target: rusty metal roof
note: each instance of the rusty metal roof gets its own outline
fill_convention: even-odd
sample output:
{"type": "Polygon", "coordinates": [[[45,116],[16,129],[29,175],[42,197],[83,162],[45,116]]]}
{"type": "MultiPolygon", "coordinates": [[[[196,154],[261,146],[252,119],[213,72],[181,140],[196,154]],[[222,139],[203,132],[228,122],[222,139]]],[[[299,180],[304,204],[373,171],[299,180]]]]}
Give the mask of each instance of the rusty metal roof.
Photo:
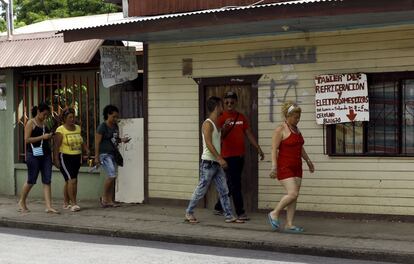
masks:
{"type": "Polygon", "coordinates": [[[103,40],[97,40],[95,39],[80,41],[65,43],[63,38],[63,34],[57,34],[54,32],[14,35],[11,40],[7,40],[7,37],[0,37],[0,68],[24,67],[29,66],[63,65],[72,64],[85,64],[90,62],[97,52],[99,48],[103,43],[103,40]]]}
{"type": "Polygon", "coordinates": [[[324,2],[342,2],[346,0],[299,0],[297,1],[290,1],[274,3],[266,4],[262,4],[242,6],[231,6],[215,9],[204,10],[191,12],[160,15],[153,16],[137,17],[129,17],[105,23],[98,25],[88,25],[80,27],[78,26],[72,26],[59,30],[59,32],[63,32],[83,29],[96,28],[108,26],[125,24],[141,22],[159,20],[171,18],[175,18],[198,15],[216,13],[228,12],[241,10],[254,9],[258,9],[277,6],[296,5],[303,5],[324,2]]]}

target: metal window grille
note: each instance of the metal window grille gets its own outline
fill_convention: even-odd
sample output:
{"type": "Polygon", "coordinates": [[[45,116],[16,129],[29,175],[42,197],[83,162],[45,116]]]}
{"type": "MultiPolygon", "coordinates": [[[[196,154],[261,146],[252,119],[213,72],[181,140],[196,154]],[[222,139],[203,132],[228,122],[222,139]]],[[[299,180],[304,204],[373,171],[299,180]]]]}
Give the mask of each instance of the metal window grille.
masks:
{"type": "Polygon", "coordinates": [[[414,74],[400,73],[385,74],[372,75],[369,79],[370,122],[361,122],[338,124],[330,126],[328,130],[330,134],[327,138],[328,152],[331,155],[355,155],[378,156],[414,156],[414,74]]]}
{"type": "Polygon", "coordinates": [[[41,73],[34,73],[21,75],[17,83],[16,92],[16,105],[17,155],[17,162],[23,162],[25,158],[26,147],[24,143],[24,128],[27,122],[31,117],[31,109],[41,102],[46,102],[51,108],[52,113],[50,117],[46,122],[47,126],[54,131],[60,124],[59,116],[62,110],[66,107],[74,107],[77,123],[81,126],[83,139],[93,154],[94,152],[94,138],[95,132],[99,118],[99,98],[98,94],[99,86],[99,75],[98,70],[87,70],[82,72],[76,71],[55,72],[41,73]]]}

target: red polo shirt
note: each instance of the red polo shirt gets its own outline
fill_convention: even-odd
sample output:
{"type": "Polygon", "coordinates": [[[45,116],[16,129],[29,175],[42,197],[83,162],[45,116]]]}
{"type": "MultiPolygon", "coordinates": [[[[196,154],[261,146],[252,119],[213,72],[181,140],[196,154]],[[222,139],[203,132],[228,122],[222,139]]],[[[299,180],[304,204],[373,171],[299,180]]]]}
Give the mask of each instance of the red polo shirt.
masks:
{"type": "Polygon", "coordinates": [[[218,121],[219,127],[223,129],[221,134],[225,133],[225,129],[222,128],[226,122],[226,128],[230,129],[233,125],[236,120],[236,123],[227,135],[222,141],[221,154],[224,158],[236,156],[243,156],[245,152],[245,142],[244,144],[245,136],[245,132],[249,127],[248,121],[245,116],[241,113],[235,112],[237,111],[231,112],[226,111],[219,117],[218,121]]]}

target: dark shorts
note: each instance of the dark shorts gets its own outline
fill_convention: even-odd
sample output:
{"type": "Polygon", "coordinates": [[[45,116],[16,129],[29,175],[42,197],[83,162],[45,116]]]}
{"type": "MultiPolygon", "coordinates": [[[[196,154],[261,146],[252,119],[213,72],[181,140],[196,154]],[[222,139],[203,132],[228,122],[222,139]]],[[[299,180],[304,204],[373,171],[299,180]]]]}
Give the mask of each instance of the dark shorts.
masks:
{"type": "Polygon", "coordinates": [[[77,155],[71,155],[67,154],[59,153],[60,169],[60,170],[66,182],[67,181],[73,179],[77,179],[79,171],[81,164],[81,154],[77,155]]]}
{"type": "Polygon", "coordinates": [[[47,185],[51,184],[52,168],[52,159],[50,154],[47,154],[43,156],[33,156],[32,152],[27,152],[26,155],[26,163],[28,170],[28,176],[27,183],[30,184],[36,184],[39,172],[41,172],[42,179],[42,183],[47,185]]]}

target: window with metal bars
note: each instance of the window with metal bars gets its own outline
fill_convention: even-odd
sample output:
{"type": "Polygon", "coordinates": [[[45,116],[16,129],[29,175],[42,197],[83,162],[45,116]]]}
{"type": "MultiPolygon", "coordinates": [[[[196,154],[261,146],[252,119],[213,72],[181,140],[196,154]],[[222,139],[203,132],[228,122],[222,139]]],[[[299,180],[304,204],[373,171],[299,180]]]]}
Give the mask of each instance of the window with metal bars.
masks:
{"type": "Polygon", "coordinates": [[[399,72],[394,73],[368,74],[368,85],[369,101],[370,121],[366,122],[342,123],[344,124],[329,125],[327,131],[327,149],[329,155],[348,156],[414,156],[414,72],[399,72]]]}
{"type": "Polygon", "coordinates": [[[31,110],[33,106],[37,105],[41,102],[45,102],[51,107],[52,111],[51,115],[46,122],[47,126],[53,131],[60,125],[59,118],[61,111],[66,107],[71,107],[75,108],[76,122],[81,126],[83,139],[88,146],[92,153],[94,153],[94,138],[95,132],[99,119],[99,98],[98,94],[99,88],[99,74],[97,68],[96,70],[74,71],[22,74],[18,80],[16,90],[16,109],[17,151],[17,162],[23,162],[25,158],[24,129],[26,122],[31,118],[31,110]]]}

